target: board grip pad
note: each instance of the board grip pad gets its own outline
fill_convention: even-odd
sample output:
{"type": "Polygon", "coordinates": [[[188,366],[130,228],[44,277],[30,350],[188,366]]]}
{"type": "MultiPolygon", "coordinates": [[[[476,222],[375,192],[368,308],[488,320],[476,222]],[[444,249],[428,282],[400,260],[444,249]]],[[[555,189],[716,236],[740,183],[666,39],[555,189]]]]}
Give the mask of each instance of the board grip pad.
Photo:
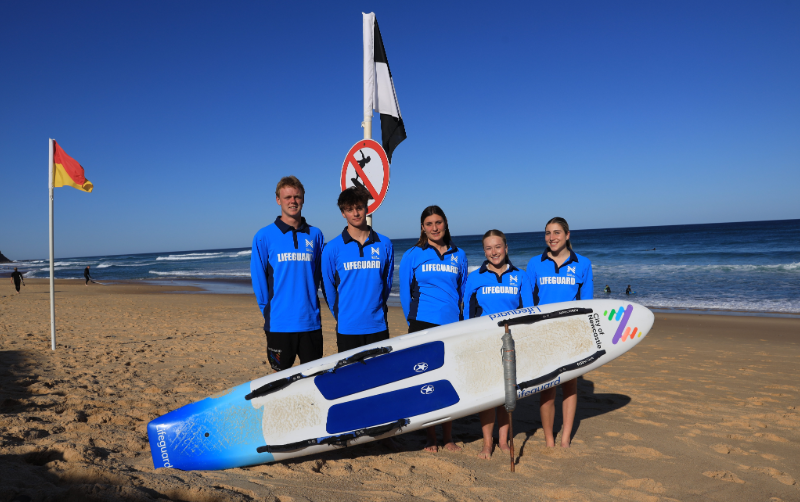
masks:
{"type": "Polygon", "coordinates": [[[444,342],[436,341],[400,350],[368,359],[360,363],[352,364],[338,369],[333,372],[325,373],[314,378],[314,383],[325,399],[333,400],[425,373],[440,368],[444,363],[444,342]]]}
{"type": "Polygon", "coordinates": [[[451,406],[459,402],[459,396],[450,382],[446,380],[441,380],[419,385],[343,403],[332,406],[328,412],[326,428],[329,434],[335,434],[392,422],[405,417],[410,418],[451,406]]]}

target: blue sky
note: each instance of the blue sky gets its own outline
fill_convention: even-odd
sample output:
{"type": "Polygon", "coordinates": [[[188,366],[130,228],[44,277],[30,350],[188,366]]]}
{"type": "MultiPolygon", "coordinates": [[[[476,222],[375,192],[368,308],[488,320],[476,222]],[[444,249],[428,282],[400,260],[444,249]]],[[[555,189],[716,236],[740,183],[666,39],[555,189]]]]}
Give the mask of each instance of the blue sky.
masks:
{"type": "Polygon", "coordinates": [[[6,186],[0,201],[0,250],[12,259],[47,257],[47,138],[52,137],[84,167],[96,190],[89,195],[70,188],[56,189],[56,255],[60,257],[249,246],[255,231],[275,219],[274,186],[281,175],[296,174],[307,187],[305,216],[331,239],[345,224],[335,205],[341,164],[350,146],[362,137],[362,65],[361,12],[377,12],[409,138],[395,150],[389,194],[375,217],[375,229],[393,238],[416,236],[420,211],[431,203],[445,208],[454,235],[481,233],[492,227],[511,232],[539,230],[552,215],[565,216],[575,229],[800,218],[800,2],[704,2],[325,2],[297,7],[276,2],[0,2],[0,170],[6,186]]]}

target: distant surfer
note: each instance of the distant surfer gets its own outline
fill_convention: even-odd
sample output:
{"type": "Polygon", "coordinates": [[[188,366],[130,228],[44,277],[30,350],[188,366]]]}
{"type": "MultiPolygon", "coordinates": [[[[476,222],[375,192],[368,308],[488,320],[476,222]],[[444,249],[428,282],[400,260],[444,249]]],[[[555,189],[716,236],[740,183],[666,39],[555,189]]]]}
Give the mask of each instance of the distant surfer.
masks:
{"type": "MultiPolygon", "coordinates": [[[[591,260],[574,252],[572,248],[568,223],[564,218],[554,217],[545,226],[545,240],[548,246],[541,255],[532,257],[527,266],[527,272],[534,287],[534,304],[538,305],[579,300],[593,299],[593,280],[591,260]]],[[[569,447],[577,404],[577,380],[573,379],[560,385],[563,395],[562,413],[563,417],[563,428],[561,440],[561,447],[569,447]]],[[[555,415],[555,406],[556,386],[540,392],[540,413],[547,447],[555,446],[553,427],[555,415]]]]}
{"type": "Polygon", "coordinates": [[[611,288],[607,284],[604,288],[604,293],[609,294],[611,293],[611,288]]]}
{"type": "Polygon", "coordinates": [[[630,295],[632,293],[631,286],[630,284],[629,284],[626,289],[625,293],[626,295],[630,295]]]}
{"type": "MultiPolygon", "coordinates": [[[[506,236],[499,230],[490,230],[484,234],[482,242],[486,259],[479,269],[469,274],[464,291],[464,302],[470,319],[525,307],[533,306],[533,287],[527,274],[521,271],[510,262],[506,236]]],[[[483,437],[483,448],[477,457],[489,460],[495,447],[492,436],[496,414],[498,423],[498,444],[502,451],[507,453],[511,450],[508,441],[509,417],[503,406],[499,406],[493,409],[486,410],[479,413],[483,437]]]]}
{"type": "MultiPolygon", "coordinates": [[[[463,291],[468,275],[467,258],[465,252],[452,243],[446,216],[440,207],[433,205],[424,209],[420,218],[421,233],[419,239],[415,245],[405,252],[401,261],[399,275],[401,305],[411,333],[462,320],[463,291]]],[[[453,451],[461,450],[452,440],[452,422],[442,423],[444,448],[453,451]]],[[[427,428],[427,444],[424,450],[436,453],[438,448],[435,425],[427,428]]]]}
{"type": "Polygon", "coordinates": [[[23,274],[18,271],[16,266],[11,274],[10,278],[14,285],[16,290],[17,294],[21,294],[20,288],[20,284],[25,285],[24,281],[23,274]]]}
{"type": "Polygon", "coordinates": [[[281,207],[281,213],[273,223],[259,230],[253,240],[250,269],[252,285],[264,322],[268,361],[273,370],[278,371],[290,368],[298,356],[302,364],[322,357],[323,347],[319,301],[317,293],[320,282],[320,262],[324,240],[323,234],[318,228],[310,226],[302,216],[305,192],[302,183],[294,176],[281,178],[275,190],[276,202],[281,207]]]}
{"type": "MultiPolygon", "coordinates": [[[[393,283],[394,257],[393,245],[389,238],[374,231],[366,222],[368,199],[366,191],[352,186],[339,194],[337,205],[347,224],[342,233],[327,243],[322,254],[321,265],[323,292],[326,302],[336,322],[336,337],[338,352],[342,352],[389,339],[386,304],[393,283]]],[[[395,451],[399,451],[399,447],[392,438],[385,438],[382,444],[395,451]]]]}

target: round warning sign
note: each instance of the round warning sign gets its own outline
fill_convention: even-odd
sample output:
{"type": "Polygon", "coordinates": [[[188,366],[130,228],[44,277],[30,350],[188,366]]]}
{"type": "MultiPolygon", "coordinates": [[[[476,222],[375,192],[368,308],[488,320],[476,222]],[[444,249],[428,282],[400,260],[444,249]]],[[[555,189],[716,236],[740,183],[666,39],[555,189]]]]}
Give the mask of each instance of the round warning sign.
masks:
{"type": "Polygon", "coordinates": [[[349,151],[343,163],[340,184],[342,191],[353,186],[365,188],[370,195],[367,211],[369,215],[375,212],[382,203],[388,190],[390,169],[388,159],[384,150],[378,142],[370,139],[364,139],[356,143],[349,151]]]}

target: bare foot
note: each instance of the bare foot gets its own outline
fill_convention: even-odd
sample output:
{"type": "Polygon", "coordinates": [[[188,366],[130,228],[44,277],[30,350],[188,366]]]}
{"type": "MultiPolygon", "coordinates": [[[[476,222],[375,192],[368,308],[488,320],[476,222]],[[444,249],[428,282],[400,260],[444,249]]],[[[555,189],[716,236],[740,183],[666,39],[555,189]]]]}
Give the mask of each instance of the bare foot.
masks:
{"type": "Polygon", "coordinates": [[[437,453],[438,451],[438,445],[436,441],[431,442],[430,440],[429,440],[423,450],[432,453],[437,453]]]}
{"type": "Polygon", "coordinates": [[[483,448],[479,454],[478,453],[478,458],[486,460],[488,460],[491,458],[493,450],[493,445],[486,445],[484,444],[483,448]]]}
{"type": "Polygon", "coordinates": [[[463,449],[461,447],[457,446],[454,442],[450,441],[450,442],[445,443],[444,448],[452,452],[459,452],[463,449]]]}
{"type": "Polygon", "coordinates": [[[570,448],[570,446],[571,446],[569,442],[566,443],[566,445],[563,441],[561,444],[562,449],[563,448],[570,448]]]}
{"type": "Polygon", "coordinates": [[[397,442],[393,438],[389,437],[391,438],[386,438],[382,440],[382,445],[388,449],[393,452],[398,452],[403,451],[403,447],[397,442]]]}
{"type": "Polygon", "coordinates": [[[498,446],[500,447],[500,448],[504,453],[508,454],[511,452],[511,448],[510,447],[507,443],[505,444],[500,443],[498,446]]]}

